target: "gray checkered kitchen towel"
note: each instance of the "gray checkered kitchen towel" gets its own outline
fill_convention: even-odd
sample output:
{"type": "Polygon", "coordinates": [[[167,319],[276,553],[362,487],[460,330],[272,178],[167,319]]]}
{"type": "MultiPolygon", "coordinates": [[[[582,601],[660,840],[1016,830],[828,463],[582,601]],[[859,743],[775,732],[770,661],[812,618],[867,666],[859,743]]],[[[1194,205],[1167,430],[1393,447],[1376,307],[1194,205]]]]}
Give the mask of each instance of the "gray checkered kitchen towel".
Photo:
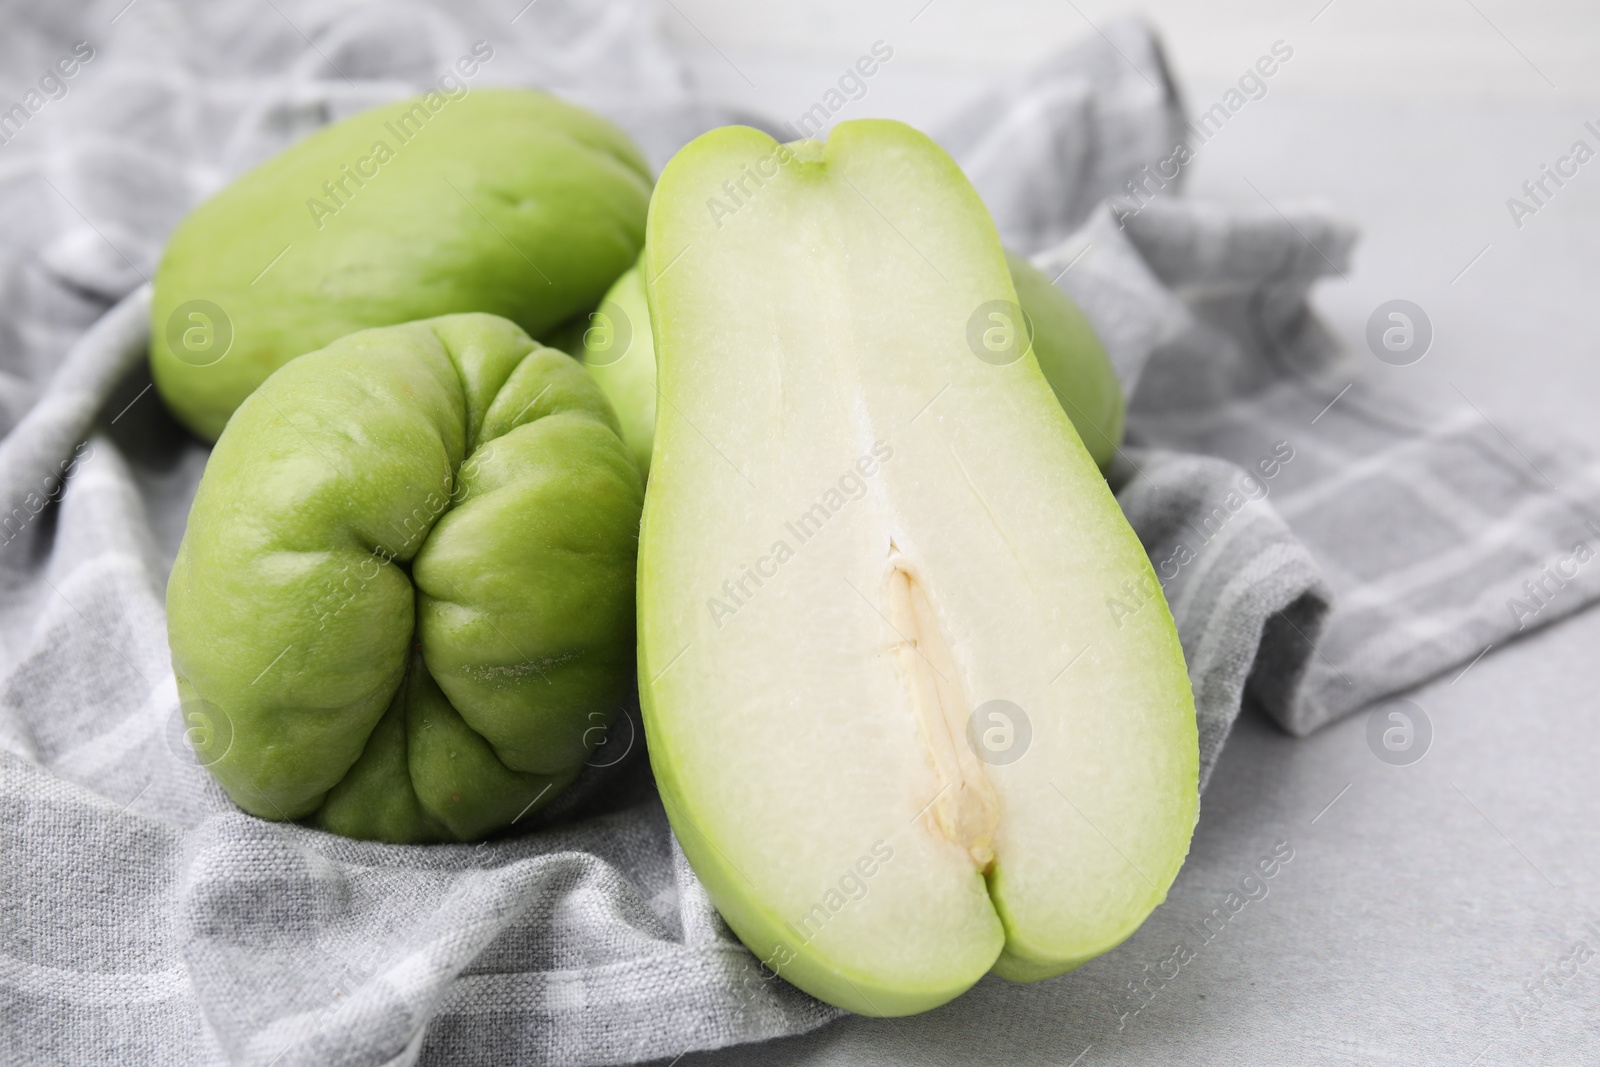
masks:
{"type": "MultiPolygon", "coordinates": [[[[549,86],[617,117],[659,165],[679,143],[728,114],[694,100],[649,3],[462,4],[117,1],[42,9],[0,38],[0,107],[23,99],[30,116],[0,143],[0,884],[0,1062],[200,1064],[618,1064],[803,1031],[838,1014],[763,973],[719,920],[673,842],[640,751],[592,773],[527,835],[481,845],[406,847],[345,840],[240,814],[184,753],[165,641],[162,590],[206,451],[165,416],[142,365],[147,289],[163,236],[185,209],[228,177],[323,122],[417,89],[478,40],[493,42],[483,81],[549,86]]],[[[1518,614],[1505,603],[1590,534],[1581,518],[1598,512],[1592,463],[1577,450],[1511,429],[1521,453],[1474,412],[1438,420],[1399,410],[1366,387],[1305,306],[1307,287],[1347,255],[1353,234],[1324,215],[1240,216],[1165,198],[1120,224],[1102,202],[1183,135],[1178,104],[1152,37],[1125,23],[976,102],[942,133],[990,202],[1008,241],[1031,252],[1086,308],[1134,395],[1130,437],[1112,477],[1172,602],[1194,681],[1207,772],[1247,696],[1297,734],[1469,659],[1484,647],[1589,602],[1600,568],[1583,570],[1518,614]]],[[[1106,611],[1134,610],[1152,590],[1132,588],[1106,611]]]]}

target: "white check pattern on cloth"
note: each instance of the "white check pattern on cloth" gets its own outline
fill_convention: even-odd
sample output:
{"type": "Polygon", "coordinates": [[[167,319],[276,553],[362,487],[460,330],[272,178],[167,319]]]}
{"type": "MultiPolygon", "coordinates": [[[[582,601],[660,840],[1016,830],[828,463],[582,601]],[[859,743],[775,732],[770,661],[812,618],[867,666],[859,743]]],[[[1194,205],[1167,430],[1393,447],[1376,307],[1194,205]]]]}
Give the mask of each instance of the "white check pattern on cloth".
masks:
{"type": "Polygon", "coordinates": [[[1197,696],[1203,775],[1208,774],[1243,697],[1253,699],[1284,728],[1298,735],[1469,662],[1492,646],[1578,610],[1600,595],[1600,567],[1582,567],[1532,600],[1524,585],[1563,557],[1600,550],[1600,463],[1583,448],[1519,427],[1498,427],[1468,398],[1454,411],[1422,411],[1362,380],[1359,365],[1306,309],[1305,294],[1315,280],[1344,271],[1354,231],[1320,212],[1240,212],[1165,200],[1123,219],[1104,207],[1077,234],[1033,258],[1082,303],[1132,390],[1128,438],[1111,477],[1125,512],[1149,551],[1179,627],[1197,696]],[[1282,445],[1294,455],[1267,479],[1257,467],[1282,445]],[[1246,504],[1235,513],[1228,493],[1246,504]]]}
{"type": "MultiPolygon", "coordinates": [[[[0,42],[0,71],[29,78],[82,38],[97,55],[0,152],[0,733],[0,1061],[201,1064],[597,1064],[641,1061],[813,1029],[839,1014],[760,970],[718,917],[673,840],[642,753],[585,776],[520,836],[474,846],[389,846],[244,816],[185,754],[165,639],[164,585],[206,452],[160,408],[143,365],[149,278],[168,230],[200,196],[310,130],[359,108],[418,90],[480,38],[497,49],[480,82],[551,86],[618,119],[658,166],[686,139],[736,116],[694,98],[647,1],[518,3],[114,0],[18,14],[0,42]]],[[[1516,631],[1503,602],[1576,536],[1596,493],[1589,457],[1471,415],[1438,423],[1396,412],[1352,379],[1304,302],[1307,288],[1346,256],[1353,234],[1322,215],[1251,217],[1170,201],[1149,205],[1122,229],[1099,204],[1180,134],[1181,109],[1153,37],[1124,22],[974,102],[941,135],[989,202],[1005,240],[1035,256],[1086,309],[1133,397],[1130,438],[1112,475],[1121,503],[1160,572],[1182,545],[1194,557],[1164,576],[1194,683],[1205,774],[1247,697],[1298,733],[1450,667],[1516,631]],[[1231,506],[1246,473],[1281,440],[1294,449],[1257,499],[1231,506]]],[[[1583,571],[1531,620],[1542,625],[1595,596],[1594,567],[1583,571]]]]}

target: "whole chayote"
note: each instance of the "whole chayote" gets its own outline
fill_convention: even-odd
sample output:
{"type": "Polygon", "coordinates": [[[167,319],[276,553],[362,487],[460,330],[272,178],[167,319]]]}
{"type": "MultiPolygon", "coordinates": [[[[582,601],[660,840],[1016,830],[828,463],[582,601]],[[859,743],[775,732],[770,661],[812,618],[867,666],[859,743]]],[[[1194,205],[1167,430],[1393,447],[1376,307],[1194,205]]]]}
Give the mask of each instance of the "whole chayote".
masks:
{"type": "Polygon", "coordinates": [[[241,404],[217,442],[198,489],[166,594],[172,659],[186,716],[210,727],[190,733],[198,757],[243,809],[268,819],[301,819],[348,836],[396,841],[465,840],[496,832],[552,799],[575,776],[633,690],[635,563],[643,487],[607,401],[585,370],[568,355],[539,345],[512,322],[487,314],[461,314],[354,333],[283,366],[241,404]]]}
{"type": "Polygon", "coordinates": [[[542,93],[517,89],[463,90],[453,96],[440,92],[365,111],[316,133],[237,179],[186,217],[172,234],[155,280],[150,353],[154,381],[170,408],[195,432],[214,439],[240,402],[278,367],[353,331],[458,312],[481,311],[507,317],[536,337],[551,339],[591,310],[640,251],[652,182],[648,164],[624,133],[595,115],[542,93]]]}

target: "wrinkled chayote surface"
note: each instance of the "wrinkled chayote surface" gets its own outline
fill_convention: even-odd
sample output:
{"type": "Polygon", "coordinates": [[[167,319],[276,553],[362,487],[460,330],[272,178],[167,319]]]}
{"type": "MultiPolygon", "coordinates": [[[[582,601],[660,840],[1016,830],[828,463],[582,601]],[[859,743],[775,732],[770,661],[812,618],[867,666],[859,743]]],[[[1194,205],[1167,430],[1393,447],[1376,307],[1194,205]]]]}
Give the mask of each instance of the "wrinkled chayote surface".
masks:
{"type": "Polygon", "coordinates": [[[168,587],[169,637],[179,693],[187,712],[200,707],[213,729],[191,733],[199,757],[242,809],[269,819],[306,819],[335,833],[392,841],[468,840],[491,834],[552,799],[576,774],[633,688],[635,561],[643,489],[610,407],[586,371],[568,355],[536,344],[515,324],[491,315],[463,314],[354,333],[284,366],[242,403],[218,441],[200,483],[168,587]]]}
{"type": "Polygon", "coordinates": [[[626,135],[603,119],[541,92],[481,88],[453,98],[439,92],[366,111],[321,130],[237,179],[188,215],[172,234],[155,280],[150,349],[153,379],[170,408],[196,433],[214,439],[239,402],[281,364],[356,330],[464,311],[498,313],[540,338],[591,310],[641,249],[651,181],[648,165],[626,135]]]}

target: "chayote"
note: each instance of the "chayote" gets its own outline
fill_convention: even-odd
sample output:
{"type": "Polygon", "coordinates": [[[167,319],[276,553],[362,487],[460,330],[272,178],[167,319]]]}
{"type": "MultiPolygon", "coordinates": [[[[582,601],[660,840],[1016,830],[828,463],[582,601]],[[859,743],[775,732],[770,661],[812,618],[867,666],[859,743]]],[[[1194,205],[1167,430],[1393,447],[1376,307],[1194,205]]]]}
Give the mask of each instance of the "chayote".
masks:
{"type": "MultiPolygon", "coordinates": [[[[1057,399],[1101,471],[1107,470],[1121,443],[1126,404],[1111,361],[1078,305],[1025,257],[1008,251],[1006,257],[1034,357],[1057,399]]],[[[578,353],[617,413],[628,449],[642,473],[648,476],[654,438],[657,396],[654,339],[644,278],[637,263],[618,278],[589,319],[578,353]]]]}
{"type": "Polygon", "coordinates": [[[198,757],[242,808],[266,819],[301,819],[348,836],[396,841],[468,840],[500,830],[555,796],[573,778],[633,689],[635,561],[643,489],[609,405],[586,371],[572,357],[537,344],[505,318],[462,314],[354,333],[282,367],[243,402],[218,440],[201,480],[167,590],[169,641],[185,717],[211,726],[191,733],[198,757]]]}
{"type": "Polygon", "coordinates": [[[1125,418],[1125,399],[1113,366],[1087,318],[1075,301],[1027,258],[1008,249],[1006,258],[1019,303],[1027,320],[1032,352],[1055,397],[1069,418],[1090,455],[1103,472],[1108,470],[1122,440],[1125,418]]]}
{"type": "Polygon", "coordinates": [[[510,89],[463,90],[455,97],[439,92],[366,111],[318,132],[242,176],[195,209],[172,234],[155,281],[150,351],[153,379],[169,407],[196,433],[214,439],[238,404],[278,366],[356,330],[465,311],[500,314],[540,338],[593,309],[613,280],[633,263],[642,245],[651,180],[647,163],[624,133],[595,115],[543,93],[510,89]]]}

